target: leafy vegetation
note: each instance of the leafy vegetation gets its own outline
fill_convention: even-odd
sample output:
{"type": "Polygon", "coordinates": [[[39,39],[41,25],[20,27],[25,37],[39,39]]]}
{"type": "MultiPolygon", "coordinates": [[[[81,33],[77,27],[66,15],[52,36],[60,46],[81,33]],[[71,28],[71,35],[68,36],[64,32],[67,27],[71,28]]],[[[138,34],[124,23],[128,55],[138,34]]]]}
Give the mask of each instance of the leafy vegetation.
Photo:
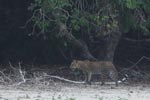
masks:
{"type": "Polygon", "coordinates": [[[57,33],[53,35],[60,33],[55,30],[59,29],[56,27],[57,23],[61,22],[66,24],[68,29],[75,35],[77,36],[81,36],[82,32],[88,36],[89,34],[93,36],[105,35],[106,34],[114,30],[119,27],[122,32],[127,32],[131,29],[137,30],[142,32],[143,33],[149,33],[149,27],[150,25],[149,16],[147,15],[150,11],[150,6],[149,8],[150,1],[148,0],[100,0],[102,1],[96,0],[34,0],[36,1],[30,5],[29,10],[33,11],[33,15],[32,22],[33,20],[35,24],[34,26],[39,28],[41,32],[45,33],[47,32],[52,35],[54,32],[57,33]]]}
{"type": "MultiPolygon", "coordinates": [[[[33,12],[32,18],[31,19],[34,24],[33,25],[33,30],[31,33],[31,35],[37,34],[35,35],[43,34],[44,37],[48,39],[54,41],[51,43],[56,43],[65,51],[67,51],[72,48],[72,44],[69,44],[64,38],[64,34],[68,33],[68,32],[72,34],[75,38],[83,40],[89,45],[94,41],[98,41],[102,37],[112,36],[112,39],[109,38],[107,42],[113,41],[110,43],[110,46],[106,46],[106,47],[109,51],[110,52],[114,52],[115,49],[114,49],[117,44],[117,40],[119,40],[119,35],[121,34],[115,34],[118,32],[123,33],[127,33],[131,31],[131,30],[135,32],[144,34],[145,35],[150,35],[150,23],[149,18],[150,6],[149,8],[150,1],[148,0],[95,0],[34,0],[34,2],[30,5],[28,9],[33,12]],[[64,26],[62,27],[60,29],[60,26],[64,26]]],[[[108,54],[107,56],[114,55],[113,53],[108,54]]]]}
{"type": "Polygon", "coordinates": [[[117,28],[118,28],[118,20],[115,19],[118,17],[118,13],[113,3],[109,1],[89,0],[45,0],[35,0],[35,2],[30,5],[29,10],[33,11],[32,21],[34,22],[34,27],[32,28],[38,27],[40,30],[39,34],[40,33],[47,33],[52,35],[53,36],[61,35],[58,30],[57,24],[61,22],[67,25],[68,30],[72,32],[75,36],[80,37],[81,37],[82,34],[84,34],[89,38],[90,36],[95,37],[99,36],[100,35],[105,35],[114,30],[117,28]]]}
{"type": "Polygon", "coordinates": [[[149,38],[150,34],[150,9],[149,4],[150,6],[150,0],[40,0],[24,1],[20,2],[21,4],[14,2],[8,4],[3,0],[2,0],[0,9],[2,13],[1,13],[3,17],[0,18],[1,24],[1,29],[0,33],[1,37],[0,43],[2,44],[1,55],[1,60],[6,59],[13,60],[19,58],[15,61],[22,59],[27,55],[31,56],[24,59],[33,58],[31,59],[38,58],[36,54],[42,53],[40,55],[43,60],[43,55],[46,55],[45,58],[51,59],[62,56],[66,55],[66,58],[70,59],[74,48],[74,45],[66,40],[64,34],[65,32],[61,30],[60,25],[61,24],[65,25],[65,30],[72,35],[75,39],[85,41],[81,44],[86,44],[88,48],[91,53],[96,55],[101,56],[99,53],[100,51],[106,51],[108,49],[101,50],[103,48],[108,46],[104,46],[105,42],[109,44],[110,39],[111,35],[115,34],[116,31],[120,31],[122,34],[127,33],[129,37],[140,37],[140,39],[146,39],[137,35],[140,33],[143,37],[149,38]],[[22,29],[22,27],[27,20],[26,26],[26,30],[22,29]],[[30,16],[32,18],[26,18],[30,16]],[[17,9],[17,7],[20,8],[22,9],[17,9]],[[8,46],[8,44],[11,45],[13,46],[8,46]],[[99,51],[97,49],[101,48],[99,51]],[[43,50],[41,53],[41,48],[43,50]],[[42,40],[41,38],[45,38],[42,40]],[[28,5],[28,12],[27,10],[28,5]],[[29,36],[28,38],[27,33],[29,36]]]}
{"type": "Polygon", "coordinates": [[[149,21],[149,16],[147,15],[150,11],[150,7],[147,6],[150,4],[150,1],[148,0],[143,0],[145,1],[141,0],[118,0],[120,1],[116,1],[116,2],[119,12],[120,15],[122,28],[121,29],[125,32],[127,32],[132,29],[140,32],[145,34],[149,34],[150,29],[149,28],[150,23],[149,23],[148,19],[149,21]]]}

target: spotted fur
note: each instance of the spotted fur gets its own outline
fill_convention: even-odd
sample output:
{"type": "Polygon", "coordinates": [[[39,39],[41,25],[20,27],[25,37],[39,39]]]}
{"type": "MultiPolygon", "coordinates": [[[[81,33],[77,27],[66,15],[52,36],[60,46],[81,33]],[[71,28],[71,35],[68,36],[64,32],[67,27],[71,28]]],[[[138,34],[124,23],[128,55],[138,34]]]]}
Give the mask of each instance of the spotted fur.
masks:
{"type": "Polygon", "coordinates": [[[117,84],[115,85],[118,86],[118,81],[117,83],[118,79],[118,73],[115,67],[112,62],[108,61],[88,61],[90,60],[81,61],[73,60],[73,61],[70,66],[70,68],[74,69],[78,69],[82,70],[85,76],[85,80],[87,84],[88,82],[90,85],[91,81],[91,78],[93,74],[100,74],[101,76],[101,78],[102,86],[105,82],[105,78],[108,77],[117,84]]]}

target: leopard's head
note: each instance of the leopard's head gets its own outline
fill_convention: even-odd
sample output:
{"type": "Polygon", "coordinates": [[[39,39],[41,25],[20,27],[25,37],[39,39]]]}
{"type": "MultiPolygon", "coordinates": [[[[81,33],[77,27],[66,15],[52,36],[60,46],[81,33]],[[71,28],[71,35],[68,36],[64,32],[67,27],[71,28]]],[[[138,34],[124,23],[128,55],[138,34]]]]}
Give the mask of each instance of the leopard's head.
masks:
{"type": "Polygon", "coordinates": [[[78,69],[80,67],[79,64],[77,60],[73,60],[70,66],[70,68],[74,70],[74,69],[78,69]]]}

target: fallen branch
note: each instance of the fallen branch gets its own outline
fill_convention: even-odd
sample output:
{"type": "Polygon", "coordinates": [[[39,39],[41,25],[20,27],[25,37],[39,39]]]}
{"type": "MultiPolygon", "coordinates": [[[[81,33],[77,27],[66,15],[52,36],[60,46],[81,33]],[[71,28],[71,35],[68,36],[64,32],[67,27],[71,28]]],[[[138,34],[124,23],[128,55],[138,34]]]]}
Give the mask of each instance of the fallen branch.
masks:
{"type": "MultiPolygon", "coordinates": [[[[136,67],[138,67],[137,64],[139,64],[143,59],[147,59],[150,60],[150,58],[149,58],[145,56],[141,57],[138,61],[128,68],[125,69],[120,72],[122,72],[126,70],[127,70],[127,71],[136,67]]],[[[131,64],[131,61],[130,62],[131,64]]]]}
{"type": "MultiPolygon", "coordinates": [[[[80,81],[75,81],[63,78],[58,76],[50,75],[45,74],[44,76],[46,77],[58,79],[62,81],[64,81],[77,84],[85,84],[87,82],[83,81],[79,82],[80,81]]],[[[126,78],[121,79],[123,80],[118,80],[118,84],[124,83],[123,82],[124,80],[125,82],[126,78]]],[[[105,82],[105,84],[117,84],[114,82],[105,82]]],[[[100,83],[102,82],[93,82],[97,84],[98,83],[102,84],[100,83]]]]}
{"type": "Polygon", "coordinates": [[[18,68],[22,81],[17,84],[18,85],[22,85],[20,84],[26,83],[25,75],[25,71],[22,71],[21,67],[21,63],[19,61],[18,66],[19,64],[19,70],[18,68]]]}
{"type": "Polygon", "coordinates": [[[80,82],[78,81],[74,81],[67,79],[57,76],[49,75],[43,75],[46,77],[58,79],[64,81],[77,84],[84,84],[85,82],[84,81],[80,82]]]}
{"type": "Polygon", "coordinates": [[[150,60],[150,58],[149,58],[145,56],[142,57],[135,63],[131,61],[129,61],[132,65],[133,63],[133,65],[127,68],[125,68],[119,72],[122,74],[122,73],[126,74],[131,78],[132,77],[133,78],[140,79],[144,79],[144,74],[147,78],[148,80],[150,77],[150,75],[149,75],[143,71],[139,68],[138,64],[144,59],[150,60]],[[136,69],[136,70],[135,71],[135,69],[136,69]]]}
{"type": "MultiPolygon", "coordinates": [[[[12,70],[13,71],[14,77],[16,82],[18,82],[16,85],[20,85],[24,83],[26,83],[27,79],[25,79],[25,71],[22,70],[22,68],[21,68],[21,62],[18,63],[18,68],[16,68],[11,64],[11,62],[9,62],[10,67],[12,70]],[[19,82],[18,81],[19,81],[19,82]]],[[[10,78],[12,78],[10,77],[10,78]]]]}
{"type": "Polygon", "coordinates": [[[145,56],[141,57],[134,65],[130,66],[133,67],[137,65],[139,63],[144,59],[146,59],[150,60],[150,58],[149,58],[145,56]]]}
{"type": "MultiPolygon", "coordinates": [[[[130,69],[137,68],[135,69],[139,69],[139,65],[138,67],[137,64],[134,66],[130,67],[130,69]]],[[[136,63],[129,60],[128,61],[128,62],[134,65],[136,63]]]]}
{"type": "Polygon", "coordinates": [[[5,69],[1,71],[0,72],[2,75],[4,79],[2,80],[9,80],[9,82],[13,81],[5,74],[4,73],[5,69]]]}

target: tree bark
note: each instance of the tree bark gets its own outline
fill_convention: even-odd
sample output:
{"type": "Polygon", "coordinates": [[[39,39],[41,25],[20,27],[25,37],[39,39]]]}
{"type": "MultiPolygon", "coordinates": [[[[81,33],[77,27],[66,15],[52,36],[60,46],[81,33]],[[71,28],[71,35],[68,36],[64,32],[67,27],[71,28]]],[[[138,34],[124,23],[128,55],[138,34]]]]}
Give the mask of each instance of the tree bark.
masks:
{"type": "Polygon", "coordinates": [[[106,60],[113,61],[116,48],[120,39],[121,33],[122,32],[116,31],[118,32],[113,32],[110,37],[107,43],[107,51],[106,49],[107,53],[106,56],[106,60]]]}
{"type": "Polygon", "coordinates": [[[61,23],[58,24],[60,31],[61,32],[59,32],[61,36],[62,36],[71,44],[79,50],[82,58],[86,60],[98,60],[94,57],[93,56],[89,51],[87,46],[86,43],[83,43],[77,39],[72,35],[72,33],[67,30],[67,26],[65,24],[61,23]]]}
{"type": "Polygon", "coordinates": [[[120,39],[121,33],[120,31],[119,33],[119,29],[118,31],[110,33],[108,37],[107,35],[107,39],[106,39],[104,44],[101,49],[100,47],[101,50],[99,50],[99,51],[98,55],[99,53],[98,58],[99,60],[103,60],[112,61],[113,62],[115,50],[117,46],[120,39]]]}

